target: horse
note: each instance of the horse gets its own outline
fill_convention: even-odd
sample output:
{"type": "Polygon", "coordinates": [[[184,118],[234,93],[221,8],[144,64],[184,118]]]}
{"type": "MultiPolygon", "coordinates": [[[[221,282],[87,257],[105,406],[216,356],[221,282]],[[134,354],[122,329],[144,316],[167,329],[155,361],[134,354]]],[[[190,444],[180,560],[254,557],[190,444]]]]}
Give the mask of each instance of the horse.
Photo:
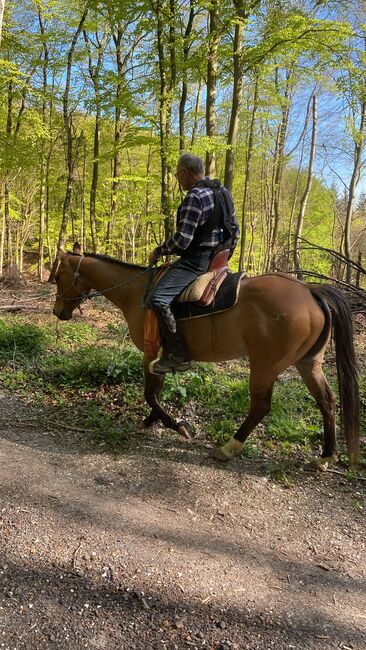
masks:
{"type": "MultiPolygon", "coordinates": [[[[348,302],[337,288],[324,284],[310,285],[283,273],[270,273],[265,275],[241,278],[237,304],[228,310],[201,317],[181,321],[182,331],[190,359],[194,361],[215,362],[248,357],[250,369],[249,385],[250,405],[247,416],[232,438],[214,451],[215,459],[226,461],[240,453],[248,436],[270,410],[274,382],[282,372],[291,366],[295,366],[321,412],[323,423],[323,443],[321,455],[314,460],[318,469],[326,470],[329,462],[337,460],[336,417],[336,399],[323,373],[322,365],[326,348],[333,330],[342,420],[350,464],[356,463],[359,453],[359,398],[356,355],[353,340],[352,314],[348,302]]],[[[59,265],[55,278],[57,289],[53,312],[60,320],[69,320],[75,308],[95,291],[105,296],[123,312],[133,342],[140,351],[144,351],[144,324],[145,312],[143,301],[149,277],[149,267],[122,262],[106,255],[66,253],[59,250],[59,265]]],[[[145,400],[152,410],[143,422],[148,427],[159,420],[166,426],[190,438],[187,423],[173,418],[162,406],[159,399],[165,376],[151,373],[149,367],[152,357],[144,353],[145,400]]]]}

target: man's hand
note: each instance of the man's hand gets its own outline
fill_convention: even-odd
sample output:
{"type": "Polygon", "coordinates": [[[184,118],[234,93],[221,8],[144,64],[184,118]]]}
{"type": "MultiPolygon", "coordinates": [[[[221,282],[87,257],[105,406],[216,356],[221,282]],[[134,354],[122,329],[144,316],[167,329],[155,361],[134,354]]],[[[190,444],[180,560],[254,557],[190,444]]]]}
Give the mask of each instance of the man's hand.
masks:
{"type": "Polygon", "coordinates": [[[158,256],[156,255],[155,248],[150,254],[148,259],[150,264],[156,263],[158,260],[158,256]]]}

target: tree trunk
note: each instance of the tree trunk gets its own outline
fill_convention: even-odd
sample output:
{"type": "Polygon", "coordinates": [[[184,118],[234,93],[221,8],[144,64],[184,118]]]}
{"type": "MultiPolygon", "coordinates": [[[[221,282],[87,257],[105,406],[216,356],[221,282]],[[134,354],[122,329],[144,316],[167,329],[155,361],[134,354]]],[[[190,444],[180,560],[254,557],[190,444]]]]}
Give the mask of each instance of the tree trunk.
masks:
{"type": "Polygon", "coordinates": [[[5,0],[0,0],[0,42],[1,44],[2,27],[4,10],[5,6],[5,0]]]}
{"type": "MultiPolygon", "coordinates": [[[[212,0],[209,12],[209,33],[208,37],[209,45],[208,57],[207,76],[206,105],[206,134],[208,138],[213,139],[216,134],[216,105],[217,83],[217,63],[218,49],[220,41],[219,22],[219,0],[212,0]]],[[[216,167],[214,147],[214,143],[212,141],[209,148],[206,152],[206,175],[212,177],[216,175],[216,167]]]]}
{"type": "Polygon", "coordinates": [[[121,173],[120,152],[120,148],[124,132],[128,123],[127,120],[123,126],[121,123],[121,118],[122,112],[121,108],[122,92],[122,84],[124,77],[127,63],[132,54],[133,50],[139,39],[133,45],[123,58],[122,53],[121,46],[123,34],[122,25],[119,24],[116,34],[112,34],[115,47],[115,57],[118,79],[116,85],[114,125],[114,155],[112,165],[112,173],[111,194],[109,218],[107,227],[106,246],[107,252],[112,251],[113,238],[118,202],[118,191],[120,183],[119,177],[121,173]]]}
{"type": "MultiPolygon", "coordinates": [[[[0,244],[0,279],[2,276],[2,271],[4,263],[4,259],[5,237],[5,213],[3,210],[2,213],[1,225],[0,244]]],[[[2,208],[2,195],[0,195],[0,208],[2,208]]]]}
{"type": "Polygon", "coordinates": [[[95,113],[94,136],[93,152],[92,175],[90,194],[90,226],[93,252],[98,253],[98,240],[96,222],[96,202],[98,186],[99,170],[99,155],[100,135],[101,113],[100,82],[100,74],[103,57],[103,45],[99,38],[98,33],[95,34],[97,54],[97,58],[95,66],[93,64],[93,58],[90,46],[90,40],[85,29],[83,33],[86,46],[88,53],[88,62],[89,74],[94,88],[95,98],[95,113]]]}
{"type": "MultiPolygon", "coordinates": [[[[66,79],[63,97],[63,114],[64,126],[67,144],[67,179],[62,218],[58,240],[58,249],[62,247],[64,243],[69,216],[72,192],[74,182],[75,168],[75,163],[73,153],[73,141],[72,118],[72,114],[69,107],[69,97],[71,81],[71,74],[75,47],[80,34],[88,12],[88,6],[84,11],[74,35],[68,52],[67,59],[66,79]]],[[[57,256],[53,263],[48,281],[53,282],[58,265],[57,256]]]]}
{"type": "MultiPolygon", "coordinates": [[[[6,177],[4,185],[4,208],[5,230],[6,252],[6,263],[8,267],[12,265],[13,260],[12,251],[11,223],[10,218],[10,201],[8,181],[6,177]]],[[[8,144],[12,134],[12,126],[13,122],[12,118],[13,100],[13,84],[11,80],[8,85],[7,109],[6,132],[6,140],[8,144]]]]}
{"type": "MultiPolygon", "coordinates": [[[[41,147],[40,176],[39,212],[39,230],[38,253],[38,276],[41,281],[43,280],[44,266],[44,236],[45,224],[46,202],[46,171],[45,148],[46,144],[43,137],[41,147]]],[[[45,29],[40,6],[38,9],[38,18],[43,47],[43,62],[42,66],[43,82],[42,115],[42,125],[45,132],[46,126],[46,116],[47,104],[46,97],[48,81],[47,75],[48,71],[48,65],[49,55],[47,43],[44,37],[45,33],[45,29]]]]}
{"type": "Polygon", "coordinates": [[[160,141],[161,175],[161,213],[164,218],[165,239],[169,237],[171,228],[170,219],[169,191],[168,168],[168,133],[169,129],[168,124],[168,87],[166,67],[166,61],[164,49],[164,18],[163,14],[164,4],[164,0],[157,0],[155,9],[157,20],[157,42],[160,82],[159,113],[160,141]]]}
{"type": "Polygon", "coordinates": [[[195,0],[190,0],[190,10],[187,25],[183,39],[183,68],[182,91],[179,106],[179,148],[182,153],[185,149],[185,110],[188,93],[187,72],[187,65],[189,57],[190,47],[190,40],[195,14],[194,8],[195,0]]]}
{"type": "Polygon", "coordinates": [[[354,147],[354,165],[349,188],[344,231],[344,253],[347,260],[346,273],[346,282],[350,284],[352,279],[351,252],[351,225],[353,214],[356,190],[360,178],[362,162],[362,156],[364,148],[364,143],[366,120],[366,102],[362,100],[360,108],[361,108],[360,124],[358,132],[358,136],[355,140],[354,147]]]}
{"type": "Polygon", "coordinates": [[[241,239],[239,265],[239,271],[243,271],[244,269],[245,248],[246,242],[246,215],[250,184],[251,166],[252,157],[254,145],[254,135],[256,114],[258,107],[258,87],[259,83],[257,77],[254,90],[253,105],[250,124],[247,151],[245,173],[245,179],[243,199],[242,210],[241,239]]]}
{"type": "Polygon", "coordinates": [[[86,195],[87,173],[87,158],[86,143],[86,139],[83,130],[80,135],[81,143],[83,154],[83,165],[81,185],[81,211],[80,234],[80,238],[81,252],[84,253],[86,249],[86,195]]]}
{"type": "Polygon", "coordinates": [[[227,141],[228,146],[226,151],[224,181],[224,186],[232,193],[234,166],[234,149],[236,144],[239,126],[239,121],[242,102],[243,84],[242,62],[243,48],[243,39],[245,20],[248,15],[246,11],[246,0],[234,0],[236,13],[235,20],[235,32],[233,46],[233,64],[234,74],[231,113],[227,141]]]}
{"type": "Polygon", "coordinates": [[[308,102],[304,124],[304,128],[302,134],[300,138],[299,145],[301,141],[301,145],[300,156],[296,176],[295,185],[294,187],[290,214],[288,227],[287,244],[287,255],[286,270],[289,270],[291,250],[292,230],[299,189],[301,173],[304,155],[305,141],[306,132],[307,132],[310,115],[312,100],[311,96],[308,102]]]}
{"type": "Polygon", "coordinates": [[[113,232],[117,211],[117,195],[120,183],[119,179],[121,171],[120,168],[120,160],[121,126],[121,108],[120,104],[121,98],[121,85],[124,73],[121,52],[121,44],[123,33],[120,25],[116,33],[113,37],[115,48],[116,65],[117,69],[118,79],[116,86],[114,125],[114,154],[112,166],[112,176],[111,191],[110,212],[109,219],[107,228],[106,247],[108,254],[112,249],[113,232]]]}
{"type": "Polygon", "coordinates": [[[199,117],[201,102],[202,87],[201,80],[199,83],[196,100],[194,118],[191,140],[191,147],[193,147],[196,142],[197,136],[199,117]]]}
{"type": "Polygon", "coordinates": [[[306,207],[310,192],[312,183],[314,162],[316,151],[316,141],[317,119],[317,96],[314,94],[312,105],[312,134],[310,151],[308,169],[306,186],[300,203],[300,208],[297,220],[297,222],[294,243],[294,267],[297,272],[297,277],[301,279],[300,267],[299,242],[302,232],[306,207]]]}
{"type": "MultiPolygon", "coordinates": [[[[285,91],[282,102],[281,110],[282,116],[278,127],[275,154],[272,193],[272,203],[270,227],[270,246],[268,258],[271,271],[276,269],[276,248],[280,218],[280,204],[285,157],[285,147],[290,107],[290,87],[293,74],[292,68],[287,74],[285,91]]],[[[277,76],[276,77],[276,86],[278,85],[277,76]]]]}

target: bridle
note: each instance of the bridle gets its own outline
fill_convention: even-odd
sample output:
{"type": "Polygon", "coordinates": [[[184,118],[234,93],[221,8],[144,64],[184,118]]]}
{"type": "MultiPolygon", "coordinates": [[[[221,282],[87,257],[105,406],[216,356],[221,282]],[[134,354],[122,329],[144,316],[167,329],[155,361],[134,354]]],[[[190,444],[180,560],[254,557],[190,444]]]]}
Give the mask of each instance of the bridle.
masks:
{"type": "Polygon", "coordinates": [[[71,284],[60,294],[56,293],[56,298],[61,298],[66,301],[71,302],[75,302],[79,301],[79,305],[86,300],[101,296],[108,292],[129,284],[133,282],[143,275],[151,270],[155,263],[150,263],[143,271],[132,278],[119,284],[100,291],[92,291],[90,290],[86,293],[82,293],[79,297],[69,298],[64,295],[75,286],[77,279],[81,284],[85,284],[81,277],[80,270],[81,262],[85,255],[81,255],[77,265],[76,269],[73,274],[73,280],[71,284]]]}

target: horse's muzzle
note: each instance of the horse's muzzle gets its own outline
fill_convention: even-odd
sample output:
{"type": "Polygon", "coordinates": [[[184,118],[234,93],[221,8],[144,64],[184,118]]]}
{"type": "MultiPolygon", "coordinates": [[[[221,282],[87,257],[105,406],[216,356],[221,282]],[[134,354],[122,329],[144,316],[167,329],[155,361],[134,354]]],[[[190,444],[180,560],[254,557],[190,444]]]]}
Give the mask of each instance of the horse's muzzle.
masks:
{"type": "Polygon", "coordinates": [[[72,318],[72,314],[69,310],[62,308],[63,309],[58,309],[55,307],[54,306],[53,313],[58,319],[63,321],[68,320],[70,320],[72,318]]]}

